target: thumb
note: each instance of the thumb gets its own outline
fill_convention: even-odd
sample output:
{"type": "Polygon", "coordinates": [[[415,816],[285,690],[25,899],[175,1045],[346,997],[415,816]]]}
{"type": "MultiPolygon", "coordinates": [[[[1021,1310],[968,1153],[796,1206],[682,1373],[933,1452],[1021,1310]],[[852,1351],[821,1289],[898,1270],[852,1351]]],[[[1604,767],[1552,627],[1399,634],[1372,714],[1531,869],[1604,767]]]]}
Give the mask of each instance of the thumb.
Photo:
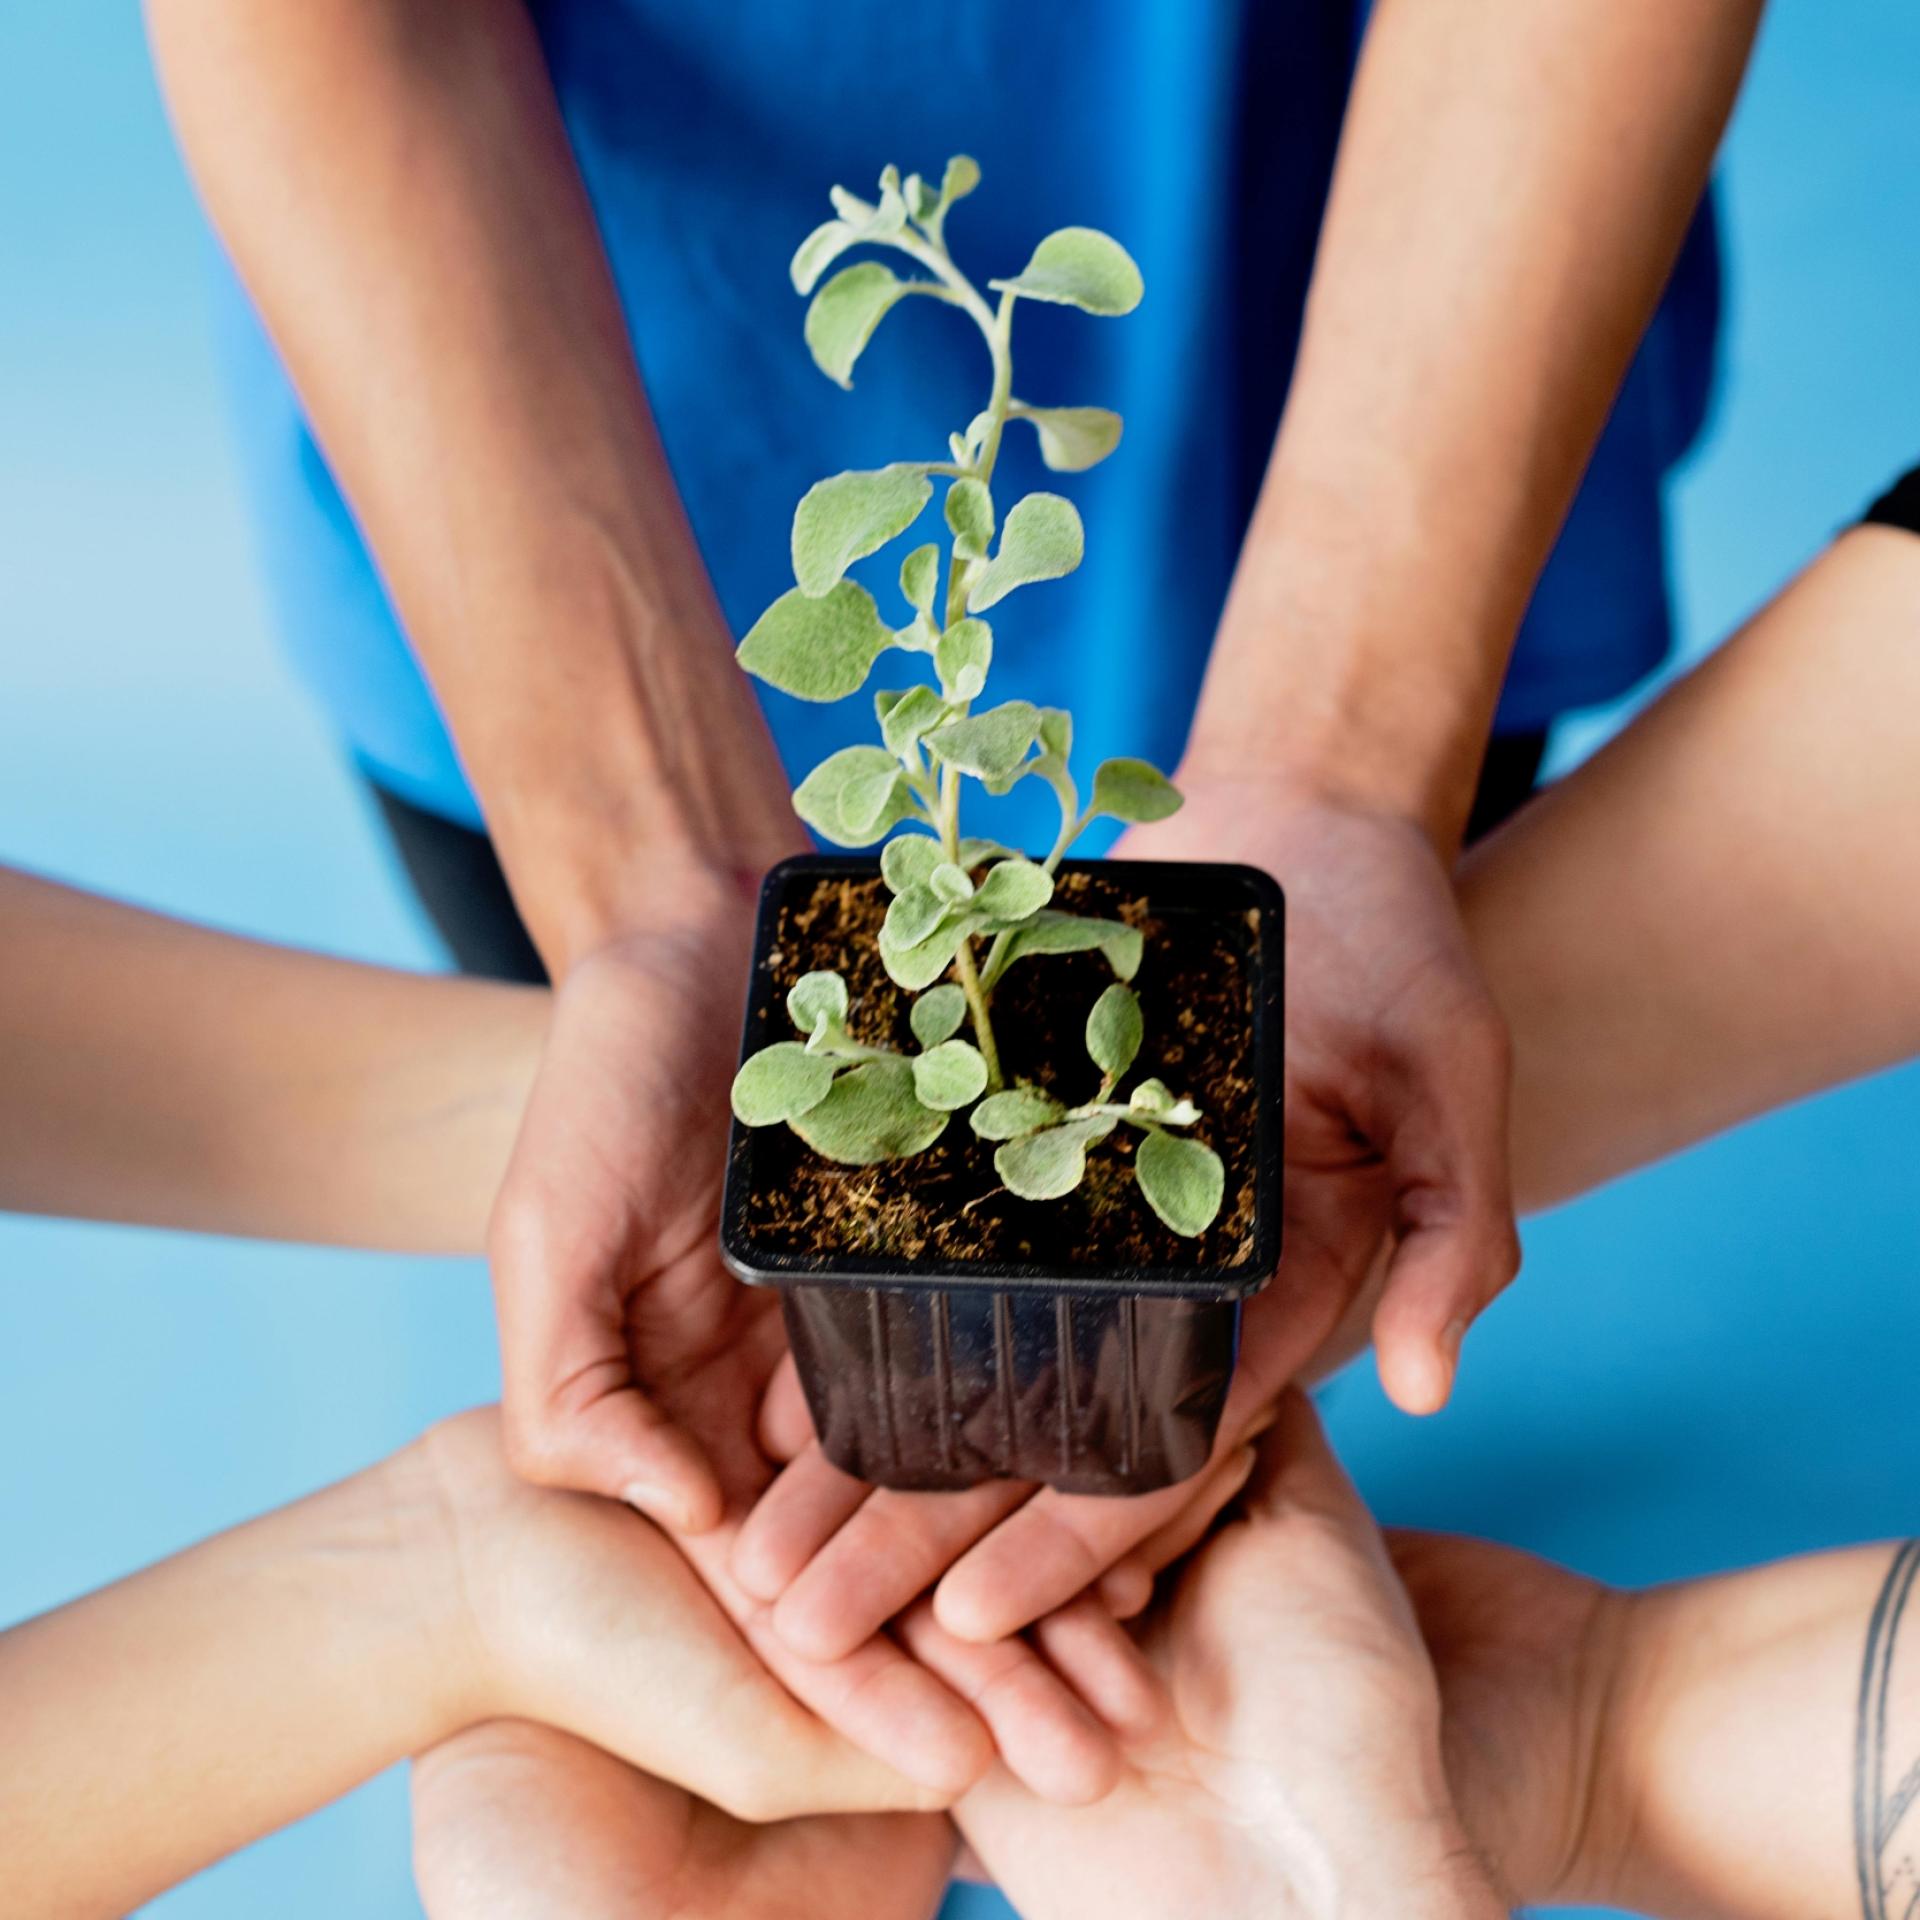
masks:
{"type": "Polygon", "coordinates": [[[1519,1246],[1513,1222],[1503,1209],[1484,1203],[1465,1218],[1444,1224],[1417,1226],[1403,1236],[1393,1254],[1372,1325],[1378,1372],[1387,1396],[1404,1411],[1415,1415],[1437,1412],[1450,1398],[1463,1337],[1477,1316],[1514,1276],[1519,1266],[1519,1246]]]}

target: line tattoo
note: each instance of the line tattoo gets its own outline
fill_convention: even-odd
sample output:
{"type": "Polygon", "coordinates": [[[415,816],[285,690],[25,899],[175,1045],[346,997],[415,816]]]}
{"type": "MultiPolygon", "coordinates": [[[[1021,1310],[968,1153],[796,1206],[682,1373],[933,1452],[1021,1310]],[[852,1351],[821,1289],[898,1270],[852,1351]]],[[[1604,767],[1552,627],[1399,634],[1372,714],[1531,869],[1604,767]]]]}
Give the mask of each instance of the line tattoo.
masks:
{"type": "Polygon", "coordinates": [[[1853,1806],[1856,1866],[1863,1920],[1912,1920],[1920,1911],[1920,1861],[1914,1842],[1920,1819],[1908,1820],[1920,1798],[1920,1741],[1910,1738],[1898,1744],[1897,1753],[1909,1756],[1889,1775],[1889,1697],[1902,1629],[1920,1565],[1920,1540],[1909,1540],[1896,1551],[1870,1617],[1861,1674],[1856,1722],[1853,1806]]]}

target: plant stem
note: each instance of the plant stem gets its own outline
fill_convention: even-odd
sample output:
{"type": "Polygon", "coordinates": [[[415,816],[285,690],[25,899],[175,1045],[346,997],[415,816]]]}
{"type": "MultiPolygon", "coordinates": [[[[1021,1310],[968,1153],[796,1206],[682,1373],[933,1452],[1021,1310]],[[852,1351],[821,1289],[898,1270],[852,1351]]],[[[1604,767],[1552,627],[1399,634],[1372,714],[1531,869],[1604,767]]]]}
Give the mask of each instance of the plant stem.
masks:
{"type": "MultiPolygon", "coordinates": [[[[977,1044],[987,1068],[987,1092],[999,1091],[1003,1082],[996,1041],[991,1023],[988,993],[983,987],[974,962],[972,935],[964,937],[955,956],[954,971],[968,1003],[977,1044]]],[[[950,767],[941,768],[939,828],[943,849],[949,863],[959,865],[958,805],[959,784],[955,769],[950,767]]]]}

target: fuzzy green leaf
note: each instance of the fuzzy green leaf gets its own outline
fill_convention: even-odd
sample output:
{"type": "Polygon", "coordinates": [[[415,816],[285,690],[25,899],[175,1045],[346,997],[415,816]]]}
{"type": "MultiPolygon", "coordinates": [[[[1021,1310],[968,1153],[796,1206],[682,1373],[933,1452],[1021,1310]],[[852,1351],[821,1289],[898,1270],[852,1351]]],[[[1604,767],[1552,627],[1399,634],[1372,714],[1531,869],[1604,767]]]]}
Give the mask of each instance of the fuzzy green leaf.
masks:
{"type": "Polygon", "coordinates": [[[943,863],[935,867],[929,878],[929,884],[933,892],[951,905],[963,905],[973,897],[974,886],[966,871],[956,864],[943,863]]]}
{"type": "Polygon", "coordinates": [[[1044,907],[1053,894],[1054,881],[1041,865],[1016,856],[1001,861],[990,867],[973,896],[973,906],[982,919],[999,926],[1024,921],[1044,907]]]}
{"type": "Polygon", "coordinates": [[[731,1088],[731,1109],[744,1126],[757,1127],[788,1121],[818,1106],[828,1095],[837,1070],[833,1061],[811,1054],[798,1042],[776,1042],[747,1058],[736,1075],[731,1088]]]}
{"type": "Polygon", "coordinates": [[[1103,762],[1096,771],[1090,810],[1130,823],[1144,823],[1164,820],[1180,810],[1184,800],[1175,786],[1150,763],[1136,758],[1116,758],[1103,762]]]}
{"type": "Polygon", "coordinates": [[[1108,986],[1094,1005],[1087,1022],[1085,1038],[1089,1056],[1110,1080],[1116,1080],[1130,1068],[1142,1042],[1144,1030],[1140,1003],[1130,987],[1117,982],[1108,986]]]}
{"type": "Polygon", "coordinates": [[[1201,1116],[1200,1111],[1190,1100],[1175,1097],[1162,1080],[1150,1078],[1143,1081],[1134,1089],[1129,1101],[1131,1112],[1142,1120],[1164,1125],[1185,1126],[1195,1123],[1201,1116]]]}
{"type": "Polygon", "coordinates": [[[881,696],[876,696],[876,710],[887,750],[895,756],[904,757],[915,742],[931,727],[938,723],[946,711],[945,703],[932,688],[922,685],[902,691],[891,699],[883,712],[877,704],[881,696]]]}
{"type": "Polygon", "coordinates": [[[935,648],[935,662],[946,696],[955,702],[971,701],[983,691],[992,656],[992,634],[987,622],[974,618],[963,618],[942,634],[935,648]]]}
{"type": "Polygon", "coordinates": [[[931,1145],[947,1127],[948,1115],[928,1109],[916,1096],[911,1062],[902,1057],[869,1062],[838,1075],[824,1099],[790,1121],[796,1134],[824,1157],[844,1164],[865,1165],[915,1155],[931,1145]]]}
{"type": "Polygon", "coordinates": [[[822,703],[840,700],[860,690],[880,653],[892,644],[895,636],[880,617],[872,596],[856,582],[842,581],[822,598],[810,598],[797,587],[780,596],[751,628],[736,650],[740,666],[781,690],[802,699],[822,703]]]}
{"type": "Polygon", "coordinates": [[[929,619],[938,585],[940,550],[935,543],[927,543],[911,551],[902,562],[899,579],[902,594],[923,619],[929,619]]]}
{"type": "Polygon", "coordinates": [[[851,372],[882,317],[913,288],[881,263],[868,261],[840,270],[815,293],[805,318],[804,335],[810,351],[820,369],[843,388],[851,388],[851,372]]]}
{"type": "Polygon", "coordinates": [[[1052,471],[1081,472],[1100,462],[1115,450],[1121,439],[1123,424],[1120,414],[1098,407],[1037,408],[1015,401],[1010,416],[1029,421],[1036,429],[1043,463],[1052,471]]]}
{"type": "Polygon", "coordinates": [[[983,559],[993,538],[995,518],[990,492],[982,482],[973,478],[959,478],[948,489],[944,509],[947,524],[954,536],[955,554],[962,559],[983,559]]]}
{"type": "Polygon", "coordinates": [[[881,859],[882,875],[891,891],[897,894],[914,884],[925,884],[943,857],[940,842],[927,834],[907,833],[890,840],[882,850],[881,859]]]}
{"type": "Polygon", "coordinates": [[[944,172],[940,195],[943,206],[949,206],[972,193],[978,187],[981,177],[981,170],[976,160],[964,153],[949,159],[944,172]]]}
{"type": "Polygon", "coordinates": [[[794,809],[809,826],[833,843],[851,847],[866,846],[879,839],[912,811],[912,797],[897,762],[879,746],[857,746],[841,749],[814,769],[794,794],[794,809]]]}
{"type": "Polygon", "coordinates": [[[966,993],[956,984],[948,983],[933,987],[913,1000],[910,1011],[910,1024],[916,1040],[926,1049],[936,1047],[957,1033],[967,1017],[966,993]]]}
{"type": "Polygon", "coordinates": [[[812,292],[822,273],[842,253],[862,240],[863,236],[859,229],[845,220],[836,218],[816,227],[799,246],[790,263],[790,277],[796,293],[805,296],[812,292]]]}
{"type": "Polygon", "coordinates": [[[1084,1176],[1086,1148],[1111,1132],[1115,1122],[1109,1115],[1070,1121],[1009,1140],[995,1151],[994,1164],[1005,1186],[1018,1196],[1035,1201],[1057,1199],[1076,1188],[1084,1176]]]}
{"type": "Polygon", "coordinates": [[[1134,1159],[1136,1181],[1152,1209],[1176,1234],[1189,1237],[1199,1235],[1218,1216],[1224,1192],[1224,1168],[1218,1156],[1202,1143],[1187,1137],[1152,1131],[1141,1140],[1134,1159]]]}
{"type": "Polygon", "coordinates": [[[952,910],[952,903],[940,896],[929,883],[915,882],[896,895],[890,904],[883,922],[883,940],[886,945],[903,950],[918,946],[946,921],[952,910]]]}
{"type": "Polygon", "coordinates": [[[1130,980],[1138,970],[1143,952],[1143,938],[1137,930],[1119,922],[1045,909],[1011,935],[1001,969],[1031,955],[1101,949],[1118,979],[1130,980]]]}
{"type": "Polygon", "coordinates": [[[1008,856],[1011,850],[991,840],[964,837],[958,844],[958,864],[969,872],[990,859],[1008,856]]]}
{"type": "Polygon", "coordinates": [[[845,981],[836,971],[811,971],[801,977],[788,992],[786,1006],[795,1027],[804,1034],[812,1035],[824,1020],[834,1026],[843,1026],[849,1009],[849,996],[845,981]]]}
{"type": "Polygon", "coordinates": [[[911,992],[918,992],[932,985],[950,967],[962,941],[971,931],[969,915],[955,914],[939,923],[926,937],[909,945],[890,941],[883,924],[879,947],[883,964],[893,982],[911,992]]]}
{"type": "Polygon", "coordinates": [[[1023,271],[1011,280],[994,280],[989,283],[995,290],[1012,290],[1021,297],[1076,306],[1095,315],[1120,316],[1132,311],[1144,294],[1140,271],[1126,250],[1108,235],[1094,229],[1075,226],[1057,230],[1041,240],[1023,271]]]}
{"type": "Polygon", "coordinates": [[[1024,497],[1008,513],[995,555],[970,588],[968,603],[970,611],[984,611],[1021,585],[1062,577],[1078,567],[1084,554],[1084,530],[1077,509],[1063,496],[1039,491],[1024,497]]]}
{"type": "Polygon", "coordinates": [[[1061,1118],[1066,1110],[1058,1101],[1035,1087],[1019,1086],[990,1096],[979,1104],[970,1117],[971,1128],[981,1139],[1009,1140],[1050,1125],[1061,1118]]]}
{"type": "Polygon", "coordinates": [[[1043,753],[1065,764],[1071,755],[1073,732],[1072,716],[1067,710],[1055,708],[1042,708],[1039,741],[1043,753]]]}
{"type": "Polygon", "coordinates": [[[919,467],[898,462],[880,470],[844,472],[817,483],[801,498],[793,519],[790,545],[795,578],[802,592],[815,600],[829,592],[852,564],[872,554],[907,529],[920,514],[932,495],[932,482],[919,467]]]}
{"type": "Polygon", "coordinates": [[[983,712],[948,721],[925,736],[925,745],[946,764],[987,781],[1002,780],[1017,771],[1037,737],[1040,715],[1033,703],[1017,699],[983,712]]]}
{"type": "Polygon", "coordinates": [[[962,1039],[949,1039],[915,1058],[911,1064],[916,1095],[923,1105],[945,1113],[970,1105],[984,1091],[988,1076],[984,1058],[972,1044],[962,1039]]]}

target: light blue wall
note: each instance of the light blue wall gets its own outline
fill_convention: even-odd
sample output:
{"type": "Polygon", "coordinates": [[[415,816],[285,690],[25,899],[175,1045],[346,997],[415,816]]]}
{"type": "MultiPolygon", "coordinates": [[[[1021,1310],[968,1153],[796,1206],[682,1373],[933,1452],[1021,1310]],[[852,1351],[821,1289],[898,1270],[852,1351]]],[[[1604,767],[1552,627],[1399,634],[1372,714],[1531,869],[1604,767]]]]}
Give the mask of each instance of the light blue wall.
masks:
{"type": "MultiPolygon", "coordinates": [[[[0,857],[254,932],[407,964],[432,954],[328,741],[277,659],[250,565],[203,320],[204,238],[169,143],[129,5],[73,0],[0,9],[0,857]]],[[[1386,1413],[1370,1380],[1342,1382],[1329,1403],[1345,1451],[1387,1518],[1495,1533],[1622,1579],[1651,1579],[1913,1526],[1911,1353],[1920,1347],[1920,1074],[1909,1070],[1780,1117],[1534,1225],[1523,1279],[1474,1336],[1457,1407],[1425,1426],[1386,1413]]],[[[7,1220],[0,1238],[0,1621],[24,1615],[355,1466],[496,1385],[489,1313],[478,1268],[7,1220]]],[[[1733,306],[1725,403],[1711,445],[1675,490],[1683,606],[1695,649],[1756,604],[1895,468],[1920,456],[1920,116],[1920,14],[1905,0],[1783,0],[1769,29],[1727,162],[1733,306]]],[[[410,1915],[403,1789],[390,1777],[158,1903],[168,1920],[410,1915]]]]}

